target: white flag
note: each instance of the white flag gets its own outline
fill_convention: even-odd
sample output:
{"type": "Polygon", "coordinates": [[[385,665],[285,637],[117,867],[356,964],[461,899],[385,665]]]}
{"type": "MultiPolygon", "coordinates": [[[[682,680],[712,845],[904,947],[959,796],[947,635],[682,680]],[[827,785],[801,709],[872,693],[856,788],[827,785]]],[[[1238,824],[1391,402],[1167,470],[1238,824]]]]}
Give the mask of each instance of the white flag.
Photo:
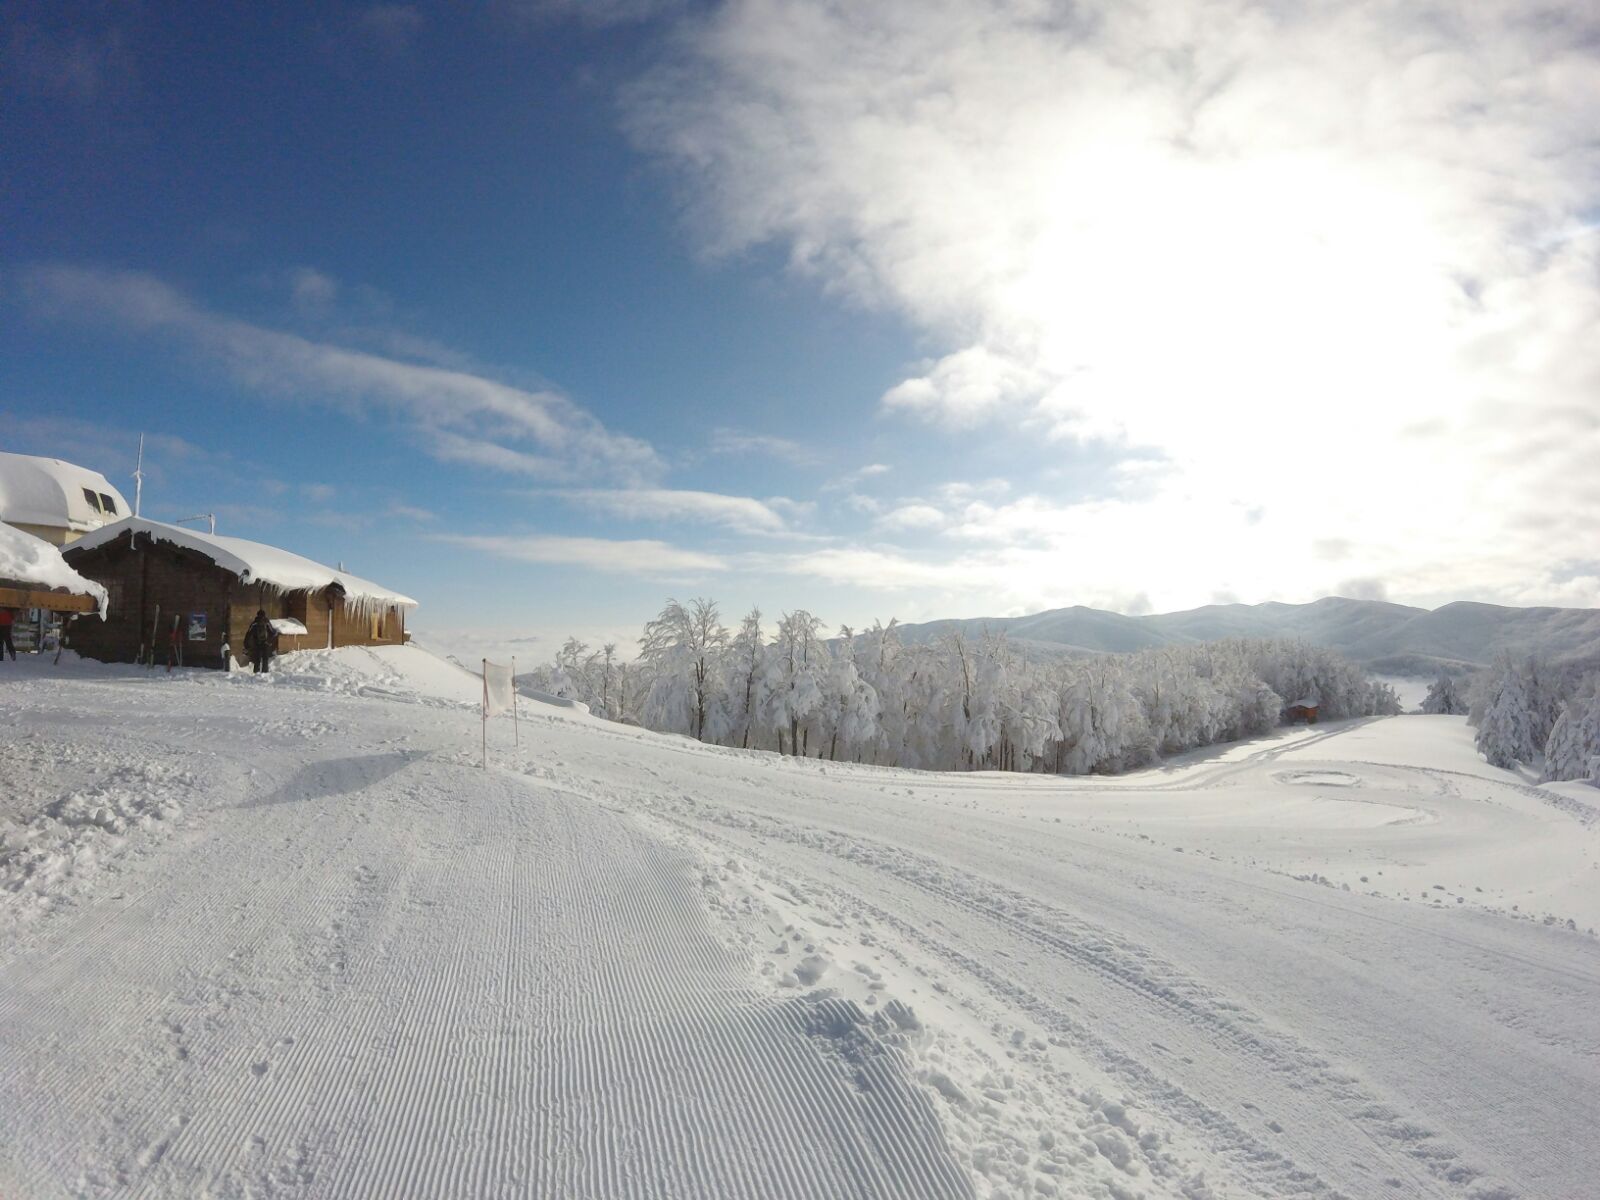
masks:
{"type": "Polygon", "coordinates": [[[498,713],[515,709],[515,690],[512,669],[508,666],[494,663],[484,660],[484,716],[492,716],[498,713]]]}

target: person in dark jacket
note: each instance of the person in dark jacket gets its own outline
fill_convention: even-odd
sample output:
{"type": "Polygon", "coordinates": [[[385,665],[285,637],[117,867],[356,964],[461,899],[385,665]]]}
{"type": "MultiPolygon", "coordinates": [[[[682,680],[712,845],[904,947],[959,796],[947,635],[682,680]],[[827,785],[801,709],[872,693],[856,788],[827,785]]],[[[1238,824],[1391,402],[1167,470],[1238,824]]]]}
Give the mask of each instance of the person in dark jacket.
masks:
{"type": "Polygon", "coordinates": [[[247,630],[243,642],[244,648],[250,659],[254,673],[267,673],[270,669],[270,660],[276,650],[278,635],[263,610],[258,610],[254,620],[247,630]]]}
{"type": "Polygon", "coordinates": [[[16,661],[16,651],[13,639],[13,627],[15,619],[15,612],[10,608],[0,608],[0,662],[4,659],[5,650],[9,650],[12,660],[16,661]]]}

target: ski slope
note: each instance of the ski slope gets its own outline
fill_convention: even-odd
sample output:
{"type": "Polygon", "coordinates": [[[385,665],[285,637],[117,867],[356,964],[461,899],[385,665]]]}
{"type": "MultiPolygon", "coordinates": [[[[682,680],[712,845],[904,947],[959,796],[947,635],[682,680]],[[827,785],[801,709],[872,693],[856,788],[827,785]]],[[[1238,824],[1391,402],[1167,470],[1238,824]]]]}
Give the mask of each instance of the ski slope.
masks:
{"type": "Polygon", "coordinates": [[[0,681],[0,1113],[0,1195],[743,1197],[1141,1196],[1580,1197],[1600,1178],[1600,858],[1598,807],[1578,786],[1543,790],[1481,763],[1459,718],[1406,717],[1289,732],[1118,779],[922,774],[708,748],[525,700],[517,747],[509,718],[490,723],[491,769],[478,768],[477,678],[412,648],[290,655],[271,679],[25,661],[0,681]]]}

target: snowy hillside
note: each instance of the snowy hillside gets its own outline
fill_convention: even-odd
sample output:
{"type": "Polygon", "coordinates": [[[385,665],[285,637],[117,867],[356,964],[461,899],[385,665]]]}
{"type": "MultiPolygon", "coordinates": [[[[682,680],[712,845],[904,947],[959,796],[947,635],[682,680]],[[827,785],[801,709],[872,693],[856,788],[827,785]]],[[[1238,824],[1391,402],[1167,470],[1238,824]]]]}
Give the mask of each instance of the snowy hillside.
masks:
{"type": "Polygon", "coordinates": [[[288,655],[270,678],[28,661],[0,667],[0,931],[0,1196],[812,1197],[1445,1197],[1467,1200],[1590,1196],[1600,1169],[1594,1098],[1600,1091],[1600,791],[1575,783],[1540,789],[1482,762],[1460,717],[1400,717],[1296,728],[1111,779],[892,770],[710,747],[533,701],[489,724],[490,770],[479,768],[478,679],[413,647],[288,655]]]}
{"type": "Polygon", "coordinates": [[[1006,631],[1012,642],[1047,654],[1125,652],[1157,646],[1233,638],[1294,637],[1330,648],[1395,674],[1431,673],[1442,663],[1486,665],[1500,649],[1539,651],[1558,661],[1600,662],[1600,609],[1512,608],[1463,602],[1428,610],[1383,602],[1330,597],[1307,604],[1214,605],[1176,613],[1130,616],[1077,606],[1020,617],[938,621],[900,626],[901,636],[909,644],[925,643],[955,628],[975,635],[983,630],[1006,631]]]}

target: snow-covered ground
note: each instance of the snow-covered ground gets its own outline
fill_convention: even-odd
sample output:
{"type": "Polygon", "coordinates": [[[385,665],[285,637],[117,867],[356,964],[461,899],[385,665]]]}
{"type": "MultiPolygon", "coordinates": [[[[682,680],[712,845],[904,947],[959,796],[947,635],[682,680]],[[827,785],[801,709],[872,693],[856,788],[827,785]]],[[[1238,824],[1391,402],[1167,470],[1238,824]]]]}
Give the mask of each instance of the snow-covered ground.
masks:
{"type": "Polygon", "coordinates": [[[1594,1195],[1600,1151],[1600,792],[1581,784],[1538,789],[1479,760],[1461,718],[1411,716],[1287,731],[1117,779],[922,774],[710,748],[524,700],[518,747],[509,718],[490,723],[490,770],[479,769],[478,678],[411,648],[289,655],[269,679],[34,660],[0,666],[0,1141],[0,1195],[747,1197],[1131,1196],[1574,1197],[1594,1195]]]}

